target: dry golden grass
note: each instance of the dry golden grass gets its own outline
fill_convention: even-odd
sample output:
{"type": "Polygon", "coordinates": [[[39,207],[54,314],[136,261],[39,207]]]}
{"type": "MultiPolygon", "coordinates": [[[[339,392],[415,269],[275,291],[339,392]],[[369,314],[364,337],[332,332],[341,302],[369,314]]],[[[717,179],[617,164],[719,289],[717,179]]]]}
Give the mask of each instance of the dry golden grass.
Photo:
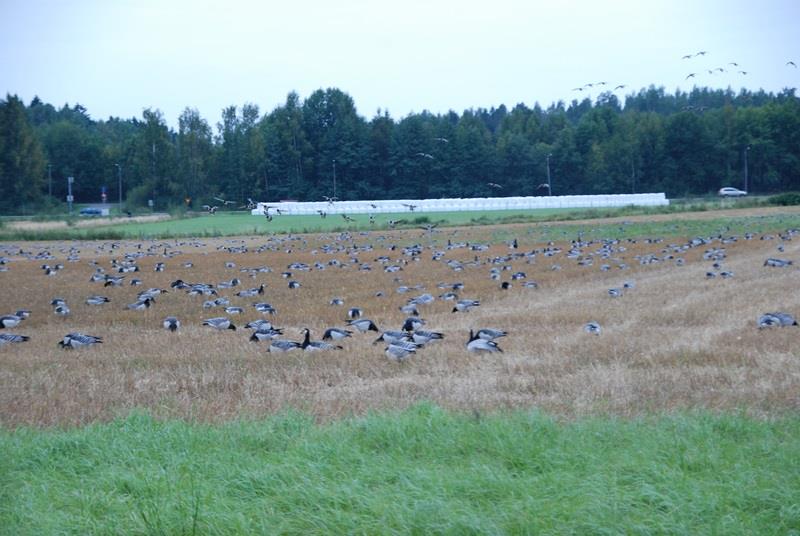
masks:
{"type": "MultiPolygon", "coordinates": [[[[92,258],[108,269],[111,258],[136,250],[137,242],[122,242],[119,249],[96,251],[98,244],[80,243],[81,261],[65,263],[64,242],[49,249],[67,266],[57,277],[45,277],[39,267],[44,261],[17,260],[2,274],[1,315],[26,307],[34,314],[11,332],[31,335],[29,343],[0,346],[0,422],[5,425],[69,425],[109,419],[140,406],[158,415],[210,421],[268,414],[293,406],[325,419],[376,409],[401,408],[424,399],[449,408],[479,410],[536,406],[564,417],[605,413],[625,416],[690,408],[741,409],[756,415],[778,414],[800,408],[800,328],[756,330],[757,316],[779,309],[800,315],[800,270],[762,267],[766,256],[800,259],[800,240],[785,242],[786,253],[776,254],[777,241],[744,240],[724,246],[728,255],[723,268],[735,272],[734,279],[704,279],[711,262],[701,260],[705,246],[688,251],[683,268],[670,261],[641,267],[633,256],[653,253],[661,256],[668,242],[624,244],[628,251],[614,255],[630,267],[601,272],[599,257],[592,266],[581,267],[562,253],[552,258],[538,254],[533,265],[517,259],[503,278],[520,269],[541,285],[538,290],[523,288],[518,280],[510,291],[500,291],[486,263],[457,272],[431,259],[430,249],[396,273],[385,273],[375,257],[408,258],[386,248],[389,243],[425,242],[418,231],[390,232],[391,239],[378,241],[379,232],[353,239],[376,247],[357,256],[374,267],[370,272],[359,271],[348,253],[322,254],[319,246],[332,242],[332,235],[304,237],[307,242],[287,242],[277,252],[253,253],[266,237],[245,238],[250,253],[231,254],[216,248],[240,243],[229,239],[206,240],[203,246],[176,245],[184,254],[168,260],[158,254],[140,259],[141,273],[126,276],[143,278],[143,287],[105,288],[89,281],[92,258]],[[343,326],[347,307],[358,306],[383,329],[399,329],[404,316],[397,308],[422,291],[397,294],[398,285],[419,285],[438,297],[437,282],[465,282],[461,297],[481,300],[482,306],[468,313],[451,314],[453,302],[440,300],[420,308],[431,329],[444,332],[447,339],[420,350],[414,358],[399,364],[386,360],[382,345],[372,345],[377,333],[355,334],[340,352],[268,354],[265,344],[248,342],[249,330],[219,332],[199,325],[205,317],[224,316],[222,309],[202,310],[203,299],[173,290],[145,312],[123,310],[144,287],[168,287],[172,280],[215,283],[237,277],[243,280],[240,288],[220,291],[247,312],[230,318],[239,326],[262,316],[249,305],[266,300],[279,309],[274,324],[285,329],[285,338],[300,340],[299,330],[307,325],[318,340],[326,327],[343,326]],[[505,353],[479,357],[464,350],[469,328],[505,328],[511,335],[498,341],[505,353]],[[350,266],[294,273],[302,288],[290,291],[280,273],[293,261],[326,263],[334,257],[350,266]],[[104,337],[104,345],[64,352],[56,343],[71,330],[104,337]],[[73,311],[69,318],[56,318],[49,303],[56,296],[66,299],[73,311]],[[235,298],[234,291],[266,283],[266,295],[257,299],[235,298]],[[184,325],[178,333],[164,332],[160,322],[167,315],[176,315],[184,325]],[[613,300],[606,290],[635,280],[636,288],[613,300]],[[83,303],[92,293],[110,296],[112,302],[98,308],[83,303]],[[275,271],[252,278],[238,268],[268,265],[275,271]],[[586,335],[581,327],[592,319],[604,326],[601,336],[586,335]],[[344,308],[327,305],[335,295],[346,299],[344,308]],[[166,272],[153,272],[156,261],[168,264],[166,272]],[[223,267],[229,259],[237,263],[236,270],[223,267]]],[[[446,257],[466,261],[509,253],[506,244],[496,244],[488,251],[451,250],[446,257]]],[[[497,228],[471,228],[437,234],[439,248],[449,236],[460,241],[490,236],[497,228]]],[[[520,251],[544,247],[520,237],[520,251]]],[[[597,251],[599,243],[584,250],[597,251]]]]}

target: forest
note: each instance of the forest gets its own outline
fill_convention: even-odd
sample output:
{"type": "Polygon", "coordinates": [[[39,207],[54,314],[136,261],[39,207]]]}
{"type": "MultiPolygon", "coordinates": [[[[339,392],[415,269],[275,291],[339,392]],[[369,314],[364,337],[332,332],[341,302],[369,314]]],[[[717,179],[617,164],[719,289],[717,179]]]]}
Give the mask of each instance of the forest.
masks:
{"type": "Polygon", "coordinates": [[[175,131],[158,109],[144,109],[141,118],[94,119],[80,103],[58,107],[35,98],[27,105],[13,94],[0,101],[0,214],[10,214],[60,206],[67,197],[67,177],[74,177],[73,192],[76,203],[98,203],[104,188],[109,202],[118,201],[120,182],[126,208],[146,207],[152,198],[156,210],[201,206],[217,196],[234,201],[320,200],[325,196],[346,200],[369,199],[545,195],[548,172],[554,195],[647,192],[665,192],[670,198],[709,194],[724,186],[742,187],[758,194],[800,189],[800,102],[793,88],[774,93],[701,88],[670,94],[664,88],[651,86],[625,96],[623,102],[610,92],[596,98],[555,103],[546,108],[521,104],[434,114],[425,111],[397,118],[379,109],[370,120],[358,115],[354,100],[340,88],[319,89],[303,100],[295,91],[288,94],[285,103],[264,114],[255,103],[227,106],[214,126],[195,109],[186,107],[179,117],[175,131]]]}

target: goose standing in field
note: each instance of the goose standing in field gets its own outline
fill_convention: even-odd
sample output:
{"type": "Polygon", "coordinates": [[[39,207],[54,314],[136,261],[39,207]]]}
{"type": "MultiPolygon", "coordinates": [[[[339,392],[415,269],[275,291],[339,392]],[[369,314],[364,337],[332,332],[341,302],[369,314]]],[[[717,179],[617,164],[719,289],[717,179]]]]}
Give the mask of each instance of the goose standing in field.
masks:
{"type": "Polygon", "coordinates": [[[0,317],[0,328],[13,328],[17,326],[24,318],[16,315],[5,315],[0,317]]]}
{"type": "Polygon", "coordinates": [[[417,345],[410,342],[400,342],[396,343],[392,343],[387,346],[384,351],[386,356],[391,360],[396,362],[400,362],[404,361],[416,353],[417,345]]]}
{"type": "Polygon", "coordinates": [[[301,348],[301,344],[297,342],[281,339],[272,339],[268,348],[268,352],[277,352],[281,353],[290,351],[301,348]]]}
{"type": "Polygon", "coordinates": [[[478,337],[485,340],[492,341],[495,339],[507,336],[509,332],[502,330],[490,328],[483,328],[478,330],[475,334],[478,337]]]}
{"type": "Polygon", "coordinates": [[[346,324],[355,328],[360,332],[365,333],[368,331],[373,331],[377,332],[380,330],[378,328],[372,320],[360,318],[356,320],[352,320],[346,324]]]}
{"type": "Polygon", "coordinates": [[[610,288],[612,289],[608,289],[608,295],[613,298],[619,297],[622,296],[622,290],[617,288],[610,288]]]}
{"type": "Polygon", "coordinates": [[[351,320],[357,319],[361,317],[363,313],[362,309],[357,307],[353,307],[348,310],[347,314],[347,318],[351,320]]]}
{"type": "Polygon", "coordinates": [[[19,343],[23,342],[28,341],[30,337],[22,335],[13,334],[7,333],[0,333],[0,346],[11,343],[19,343]]]}
{"type": "Polygon", "coordinates": [[[466,344],[467,350],[471,352],[482,353],[493,353],[498,352],[502,353],[502,349],[494,341],[483,339],[473,333],[471,329],[469,333],[469,338],[466,344]]]}
{"type": "Polygon", "coordinates": [[[793,261],[776,258],[769,258],[764,262],[764,266],[777,267],[787,267],[793,264],[793,261]]]}
{"type": "Polygon", "coordinates": [[[83,334],[77,332],[73,332],[66,335],[62,340],[57,344],[64,349],[72,349],[83,346],[89,346],[103,342],[101,337],[83,334]]]}
{"type": "Polygon", "coordinates": [[[457,301],[454,307],[451,312],[453,313],[460,312],[468,312],[471,308],[479,306],[480,304],[479,300],[473,300],[466,299],[457,301]]]}
{"type": "Polygon", "coordinates": [[[85,303],[88,305],[101,305],[110,302],[109,298],[104,296],[94,295],[86,299],[85,303]]]}
{"type": "Polygon", "coordinates": [[[24,310],[17,310],[14,314],[14,316],[17,316],[23,319],[25,319],[29,318],[31,314],[31,310],[26,310],[22,309],[24,310]]]}
{"type": "Polygon", "coordinates": [[[154,301],[150,298],[145,298],[144,300],[140,300],[136,302],[127,305],[125,309],[134,310],[139,310],[137,311],[145,310],[151,307],[151,303],[154,301]]]}
{"type": "Polygon", "coordinates": [[[181,326],[180,322],[175,316],[169,316],[164,319],[162,324],[164,329],[169,330],[167,331],[173,332],[177,331],[181,326]]]}
{"type": "Polygon", "coordinates": [[[596,321],[590,321],[584,325],[584,331],[588,333],[596,335],[600,335],[602,330],[601,326],[596,321]]]}
{"type": "Polygon", "coordinates": [[[320,341],[310,341],[310,330],[306,327],[300,332],[304,334],[304,339],[301,344],[301,349],[307,352],[313,351],[336,350],[342,349],[342,346],[335,345],[320,341]]]}
{"type": "Polygon", "coordinates": [[[388,344],[395,344],[403,342],[411,342],[411,338],[410,334],[404,331],[387,330],[382,333],[373,343],[374,344],[381,342],[385,342],[388,344]]]}
{"type": "Polygon", "coordinates": [[[426,324],[425,320],[415,316],[412,316],[405,319],[401,329],[407,332],[414,331],[421,328],[426,324]]]}
{"type": "Polygon", "coordinates": [[[270,341],[274,339],[283,334],[283,329],[275,329],[270,325],[268,326],[261,326],[254,330],[254,331],[249,339],[252,342],[270,341]]]}
{"type": "Polygon", "coordinates": [[[202,326],[209,326],[215,329],[219,330],[223,330],[227,329],[235,331],[236,327],[228,318],[222,317],[216,317],[214,318],[207,319],[202,322],[202,326]]]}
{"type": "Polygon", "coordinates": [[[242,307],[234,306],[228,306],[224,308],[224,309],[226,313],[231,315],[240,314],[244,313],[244,309],[242,307]]]}
{"type": "Polygon", "coordinates": [[[323,340],[340,340],[346,338],[351,337],[353,331],[333,327],[335,328],[330,328],[325,331],[323,336],[323,340]]]}
{"type": "Polygon", "coordinates": [[[264,295],[264,284],[262,284],[257,288],[253,288],[245,290],[240,291],[236,293],[236,296],[243,297],[254,297],[257,295],[264,295]]]}
{"type": "Polygon", "coordinates": [[[62,303],[60,304],[55,306],[53,311],[56,315],[64,317],[69,315],[72,312],[66,303],[62,303]]]}
{"type": "Polygon", "coordinates": [[[759,329],[771,327],[795,326],[799,325],[794,316],[788,313],[774,312],[776,313],[767,313],[760,316],[758,320],[758,325],[759,329]]]}
{"type": "Polygon", "coordinates": [[[444,334],[437,332],[430,331],[424,330],[416,330],[411,333],[411,337],[414,343],[421,346],[429,343],[436,340],[440,340],[444,339],[444,334]]]}

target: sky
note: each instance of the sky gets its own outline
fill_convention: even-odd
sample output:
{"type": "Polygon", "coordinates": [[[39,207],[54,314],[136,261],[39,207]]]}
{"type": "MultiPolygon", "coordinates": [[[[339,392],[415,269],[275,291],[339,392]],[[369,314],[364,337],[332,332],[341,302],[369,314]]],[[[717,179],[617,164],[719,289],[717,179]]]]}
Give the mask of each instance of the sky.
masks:
{"type": "Polygon", "coordinates": [[[196,108],[211,125],[216,125],[225,106],[255,103],[264,114],[283,104],[291,90],[306,98],[315,90],[336,87],[352,96],[360,115],[371,119],[380,108],[396,119],[427,110],[433,113],[538,103],[544,107],[556,102],[597,96],[601,90],[626,85],[615,93],[619,96],[653,85],[665,87],[668,92],[698,86],[773,91],[800,86],[800,69],[785,65],[790,60],[800,65],[800,0],[674,0],[670,1],[524,0],[367,0],[218,0],[0,0],[0,95],[16,94],[27,103],[35,96],[58,107],[81,103],[93,119],[140,117],[145,108],[159,109],[172,127],[185,107],[196,108]],[[603,80],[608,85],[574,90],[603,80]],[[706,72],[720,67],[727,72],[706,72]]]}

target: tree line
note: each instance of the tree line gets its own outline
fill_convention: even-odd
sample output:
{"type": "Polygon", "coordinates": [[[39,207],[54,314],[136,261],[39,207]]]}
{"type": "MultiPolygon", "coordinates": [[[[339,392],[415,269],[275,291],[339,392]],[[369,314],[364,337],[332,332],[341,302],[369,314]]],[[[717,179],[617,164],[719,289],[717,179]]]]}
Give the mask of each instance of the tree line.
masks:
{"type": "Polygon", "coordinates": [[[21,206],[43,206],[66,200],[68,176],[74,177],[73,193],[77,202],[98,202],[103,186],[110,202],[118,200],[120,177],[127,207],[145,206],[151,198],[157,209],[211,203],[216,196],[242,203],[248,200],[319,200],[328,195],[344,200],[369,199],[544,195],[549,171],[553,195],[646,192],[666,192],[669,197],[710,193],[723,186],[744,187],[745,162],[749,189],[758,193],[800,189],[800,102],[793,88],[774,93],[699,88],[671,94],[652,86],[626,96],[623,104],[612,92],[566,104],[481,108],[443,114],[413,113],[397,120],[379,109],[370,120],[358,115],[352,97],[337,88],[319,89],[303,100],[293,91],[284,103],[265,115],[253,104],[226,107],[214,127],[196,109],[186,108],[179,117],[177,130],[170,128],[160,110],[144,109],[141,118],[94,120],[80,103],[59,108],[35,98],[27,105],[13,94],[0,101],[0,211],[13,214],[21,206]]]}

